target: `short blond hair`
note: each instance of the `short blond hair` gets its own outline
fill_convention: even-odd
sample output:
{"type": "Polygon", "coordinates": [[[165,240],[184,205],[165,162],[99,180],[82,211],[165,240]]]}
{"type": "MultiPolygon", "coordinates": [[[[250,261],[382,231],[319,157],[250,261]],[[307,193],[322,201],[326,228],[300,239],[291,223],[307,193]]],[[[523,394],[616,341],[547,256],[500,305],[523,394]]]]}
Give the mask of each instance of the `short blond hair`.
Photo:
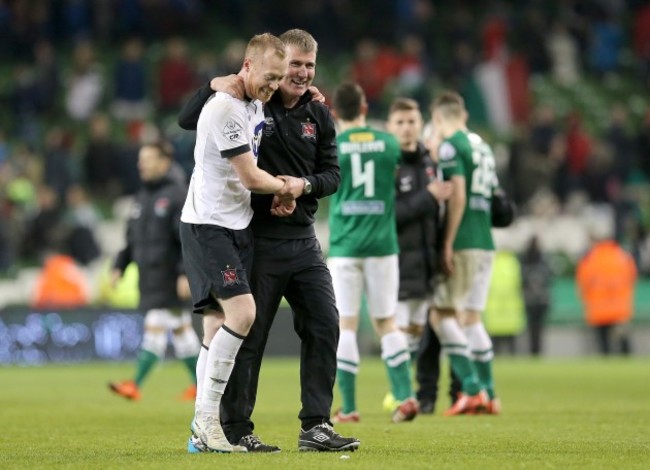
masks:
{"type": "Polygon", "coordinates": [[[444,91],[435,99],[431,107],[431,111],[432,113],[436,111],[440,112],[444,118],[451,118],[453,119],[462,117],[466,111],[464,100],[460,94],[454,91],[444,91]]]}
{"type": "Polygon", "coordinates": [[[270,33],[264,33],[253,36],[248,43],[245,53],[245,57],[250,58],[254,58],[259,55],[263,55],[266,51],[270,49],[274,50],[275,54],[283,60],[286,56],[286,48],[284,43],[276,36],[270,33]]]}
{"type": "Polygon", "coordinates": [[[291,29],[280,35],[280,40],[287,46],[293,46],[299,49],[300,51],[308,53],[313,52],[318,53],[318,44],[312,35],[306,31],[301,29],[291,29]]]}

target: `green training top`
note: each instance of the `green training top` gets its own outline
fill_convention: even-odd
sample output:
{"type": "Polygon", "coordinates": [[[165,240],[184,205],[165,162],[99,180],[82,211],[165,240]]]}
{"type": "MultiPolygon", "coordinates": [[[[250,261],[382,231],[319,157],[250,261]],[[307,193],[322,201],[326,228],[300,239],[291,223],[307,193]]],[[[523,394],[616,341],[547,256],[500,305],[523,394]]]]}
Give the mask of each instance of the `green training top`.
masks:
{"type": "Polygon", "coordinates": [[[330,229],[330,248],[329,255],[335,257],[374,257],[391,255],[399,253],[395,216],[395,176],[401,153],[398,141],[392,134],[367,127],[348,129],[336,137],[337,142],[341,177],[341,183],[337,192],[330,197],[329,223],[330,229]]]}
{"type": "Polygon", "coordinates": [[[491,232],[491,204],[492,192],[498,185],[494,155],[489,145],[477,134],[464,131],[458,131],[442,142],[439,148],[439,165],[445,180],[451,180],[452,176],[457,175],[464,176],[466,183],[466,206],[453,246],[454,250],[471,249],[495,250],[491,232]]]}

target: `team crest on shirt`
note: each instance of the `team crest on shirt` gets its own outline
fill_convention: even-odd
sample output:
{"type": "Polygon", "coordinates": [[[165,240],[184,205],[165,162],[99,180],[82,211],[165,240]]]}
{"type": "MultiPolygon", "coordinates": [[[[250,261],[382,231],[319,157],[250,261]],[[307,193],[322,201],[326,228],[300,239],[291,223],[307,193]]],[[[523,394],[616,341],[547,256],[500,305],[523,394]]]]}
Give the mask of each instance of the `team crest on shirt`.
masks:
{"type": "Polygon", "coordinates": [[[238,284],[241,282],[237,274],[237,270],[226,265],[226,270],[221,271],[223,279],[223,287],[232,286],[238,284]]]}
{"type": "Polygon", "coordinates": [[[268,137],[269,136],[273,135],[274,131],[274,121],[273,117],[266,117],[264,121],[264,135],[268,137]]]}
{"type": "Polygon", "coordinates": [[[166,216],[169,210],[170,200],[166,197],[161,197],[155,201],[154,208],[154,212],[157,217],[162,217],[166,216]]]}
{"type": "Polygon", "coordinates": [[[311,122],[303,122],[302,124],[301,122],[302,130],[302,137],[305,138],[315,139],[316,137],[316,124],[311,122]]]}
{"type": "Polygon", "coordinates": [[[222,132],[224,136],[225,136],[230,140],[237,140],[241,136],[242,132],[242,128],[239,124],[232,120],[229,120],[226,124],[222,132]]]}
{"type": "Polygon", "coordinates": [[[443,142],[439,148],[438,152],[439,160],[444,161],[450,160],[456,155],[456,151],[453,145],[448,142],[443,142]]]}

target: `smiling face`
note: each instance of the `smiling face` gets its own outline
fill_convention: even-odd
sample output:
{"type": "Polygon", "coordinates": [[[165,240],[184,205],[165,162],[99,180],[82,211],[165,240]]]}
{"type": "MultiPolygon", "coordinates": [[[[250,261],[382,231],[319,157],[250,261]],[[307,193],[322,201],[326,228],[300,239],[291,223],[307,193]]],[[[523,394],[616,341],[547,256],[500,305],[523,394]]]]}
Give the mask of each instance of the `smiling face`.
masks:
{"type": "Polygon", "coordinates": [[[389,117],[387,125],[388,130],[396,136],[402,149],[412,150],[415,147],[422,131],[423,124],[421,114],[419,110],[414,109],[410,110],[400,110],[392,112],[389,117]]]}
{"type": "Polygon", "coordinates": [[[288,71],[281,84],[281,90],[284,98],[297,100],[305,93],[314,80],[316,67],[316,51],[306,52],[302,49],[294,45],[287,45],[288,71]]]}
{"type": "Polygon", "coordinates": [[[263,102],[269,101],[274,92],[278,89],[287,72],[287,59],[279,56],[273,48],[268,48],[265,51],[245,60],[244,67],[248,73],[245,82],[246,93],[250,98],[259,100],[263,102]]]}

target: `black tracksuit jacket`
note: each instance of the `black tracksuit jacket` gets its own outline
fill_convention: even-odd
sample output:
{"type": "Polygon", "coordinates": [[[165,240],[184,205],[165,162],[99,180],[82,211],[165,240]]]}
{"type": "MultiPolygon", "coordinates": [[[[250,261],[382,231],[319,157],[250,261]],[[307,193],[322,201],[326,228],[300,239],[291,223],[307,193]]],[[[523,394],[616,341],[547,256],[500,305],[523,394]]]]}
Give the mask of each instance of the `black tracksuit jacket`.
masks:
{"type": "Polygon", "coordinates": [[[399,259],[400,279],[399,300],[423,298],[433,292],[433,277],[436,266],[436,243],[438,239],[439,217],[439,205],[433,196],[425,188],[435,176],[435,166],[423,144],[419,144],[415,152],[402,152],[402,159],[396,180],[396,217],[400,252],[399,259]]]}
{"type": "MultiPolygon", "coordinates": [[[[257,237],[288,239],[297,239],[315,237],[315,230],[313,225],[318,207],[318,199],[332,194],[337,190],[340,183],[340,172],[337,153],[334,123],[328,107],[321,103],[312,101],[312,96],[308,91],[301,97],[298,104],[290,110],[283,106],[280,93],[276,92],[268,103],[264,104],[265,123],[258,161],[258,166],[272,175],[304,176],[312,183],[312,194],[300,196],[294,213],[288,217],[276,217],[271,215],[270,211],[273,195],[252,194],[251,203],[254,213],[252,223],[253,233],[257,237]],[[314,152],[312,147],[318,147],[320,151],[314,152]],[[279,159],[276,155],[283,155],[287,158],[279,159]]],[[[195,130],[202,107],[210,95],[214,93],[207,84],[200,88],[182,109],[178,119],[179,126],[188,130],[195,130]]]]}
{"type": "Polygon", "coordinates": [[[145,183],[138,193],[127,224],[126,245],[117,255],[114,266],[123,271],[132,260],[137,264],[139,272],[140,308],[144,311],[155,308],[175,308],[183,305],[177,294],[177,279],[183,272],[179,227],[181,211],[185,201],[186,188],[169,174],[157,181],[145,183]]]}

